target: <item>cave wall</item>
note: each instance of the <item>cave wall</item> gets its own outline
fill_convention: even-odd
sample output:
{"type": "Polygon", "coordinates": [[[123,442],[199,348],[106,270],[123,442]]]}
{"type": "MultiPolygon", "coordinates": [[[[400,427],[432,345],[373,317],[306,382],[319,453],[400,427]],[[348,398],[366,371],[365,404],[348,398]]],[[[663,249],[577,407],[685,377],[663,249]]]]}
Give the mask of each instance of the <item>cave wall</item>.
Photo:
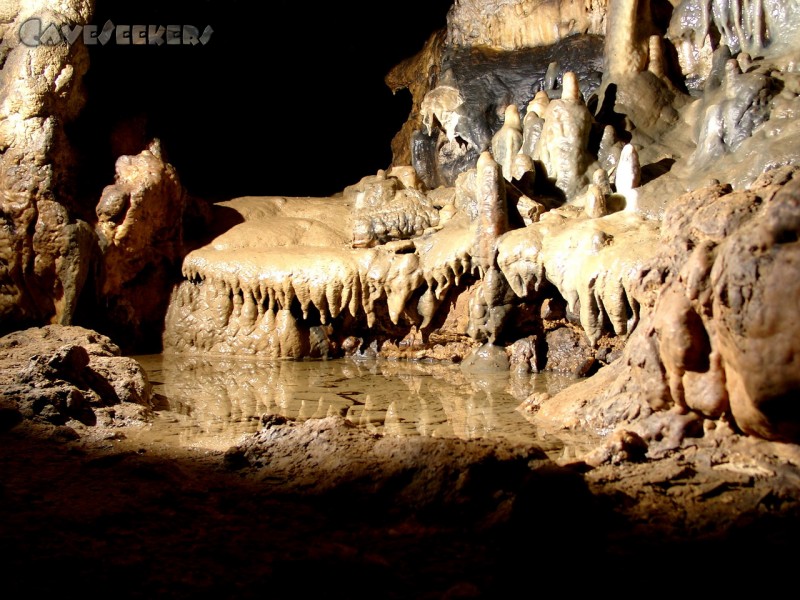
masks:
{"type": "Polygon", "coordinates": [[[88,67],[86,48],[80,44],[29,47],[19,42],[17,31],[32,16],[57,25],[68,23],[83,24],[90,20],[93,7],[92,1],[32,2],[4,3],[2,53],[2,104],[0,108],[0,189],[3,195],[3,227],[0,231],[0,251],[2,255],[0,278],[0,328],[7,332],[21,325],[47,322],[70,323],[74,317],[78,301],[92,262],[93,234],[85,207],[80,206],[74,192],[76,182],[73,177],[74,157],[64,127],[79,114],[85,100],[81,80],[88,67]]]}
{"type": "Polygon", "coordinates": [[[4,226],[0,233],[0,331],[6,332],[33,325],[85,323],[120,338],[125,349],[158,348],[168,292],[179,272],[176,268],[182,255],[184,213],[189,213],[185,193],[174,168],[162,159],[159,141],[129,143],[144,134],[136,130],[122,146],[142,153],[118,158],[115,176],[106,181],[107,188],[86,186],[86,180],[95,181],[104,169],[79,150],[91,136],[75,128],[87,100],[84,79],[90,64],[84,26],[93,25],[94,1],[78,1],[5,3],[3,12],[0,124],[0,188],[4,226]],[[77,35],[77,42],[68,43],[67,36],[77,35]]]}

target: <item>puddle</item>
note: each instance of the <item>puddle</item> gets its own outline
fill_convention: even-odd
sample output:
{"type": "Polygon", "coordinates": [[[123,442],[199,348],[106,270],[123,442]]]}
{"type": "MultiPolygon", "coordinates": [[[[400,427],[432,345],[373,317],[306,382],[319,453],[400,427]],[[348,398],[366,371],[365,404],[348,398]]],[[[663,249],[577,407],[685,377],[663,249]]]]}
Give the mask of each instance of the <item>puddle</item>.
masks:
{"type": "MultiPolygon", "coordinates": [[[[238,358],[207,358],[148,355],[135,357],[147,371],[156,396],[157,419],[147,436],[153,441],[173,445],[214,450],[225,450],[239,441],[243,435],[257,432],[263,415],[276,414],[299,420],[340,415],[372,432],[403,436],[457,437],[462,439],[495,438],[529,442],[537,437],[535,429],[517,408],[533,391],[554,394],[576,381],[571,377],[554,374],[464,373],[457,364],[377,360],[253,360],[238,358]]],[[[558,452],[563,445],[554,440],[537,440],[551,452],[558,452]]]]}

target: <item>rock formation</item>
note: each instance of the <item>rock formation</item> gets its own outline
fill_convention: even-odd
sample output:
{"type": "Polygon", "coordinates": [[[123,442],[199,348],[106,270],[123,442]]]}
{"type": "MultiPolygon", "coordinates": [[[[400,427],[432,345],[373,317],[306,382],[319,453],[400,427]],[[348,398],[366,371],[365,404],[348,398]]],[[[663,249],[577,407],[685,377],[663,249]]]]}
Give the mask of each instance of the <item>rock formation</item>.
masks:
{"type": "MultiPolygon", "coordinates": [[[[17,323],[69,322],[102,305],[107,317],[88,319],[110,331],[160,333],[166,352],[296,358],[375,354],[463,360],[466,368],[558,369],[560,349],[580,348],[580,359],[566,370],[597,375],[570,393],[532,403],[531,418],[553,427],[580,422],[603,431],[621,427],[614,440],[658,445],[697,427],[724,421],[744,432],[766,438],[796,442],[800,425],[795,408],[797,337],[788,322],[797,302],[796,278],[798,125],[797,4],[788,0],[652,3],[647,1],[459,0],[451,8],[446,31],[436,32],[419,54],[396,67],[385,79],[393,91],[412,89],[413,112],[393,143],[394,163],[329,198],[243,197],[215,204],[195,235],[208,243],[186,243],[187,214],[196,210],[156,141],[138,154],[118,158],[115,180],[89,202],[73,196],[70,146],[64,127],[81,106],[80,77],[88,66],[82,44],[40,49],[7,43],[2,77],[6,91],[0,114],[4,211],[1,321],[7,330],[17,323]]],[[[62,2],[47,17],[77,23],[91,19],[91,3],[62,2]]],[[[6,34],[43,5],[27,2],[2,14],[6,34]]]]}
{"type": "Polygon", "coordinates": [[[75,315],[80,294],[89,274],[93,255],[93,235],[89,220],[75,196],[76,180],[72,177],[75,160],[64,126],[76,118],[85,100],[81,80],[88,67],[88,52],[83,44],[28,47],[18,40],[18,30],[28,19],[39,18],[56,26],[88,23],[92,15],[93,1],[55,1],[4,2],[2,20],[5,24],[0,50],[3,95],[0,106],[0,189],[4,225],[0,231],[0,331],[9,331],[21,324],[37,324],[45,322],[71,323],[75,315]]]}
{"type": "Polygon", "coordinates": [[[457,0],[448,16],[447,41],[449,45],[466,47],[483,46],[509,51],[538,46],[551,45],[564,38],[578,34],[587,34],[601,35],[605,33],[607,13],[610,2],[606,0],[567,2],[548,0],[495,0],[488,2],[477,0],[457,0]]]}
{"type": "MultiPolygon", "coordinates": [[[[625,346],[624,356],[586,382],[606,381],[604,393],[575,413],[580,387],[537,404],[533,420],[556,428],[580,419],[598,430],[619,427],[651,445],[669,427],[677,440],[698,421],[729,419],[743,431],[773,439],[797,440],[797,422],[790,398],[798,384],[791,373],[794,335],[775,326],[783,314],[771,309],[757,324],[746,315],[759,313],[773,277],[788,277],[795,240],[792,172],[764,172],[767,159],[733,176],[733,166],[771,137],[770,164],[795,163],[796,75],[768,59],[742,58],[743,46],[721,46],[703,82],[682,87],[673,57],[687,48],[668,50],[685,3],[676,9],[668,36],[663,13],[655,17],[647,1],[588,6],[567,28],[559,25],[573,4],[514,2],[459,2],[452,8],[446,38],[437,42],[438,69],[431,67],[427,90],[416,87],[420,115],[409,120],[418,128],[409,138],[410,162],[419,178],[383,173],[365,179],[328,206],[324,219],[314,221],[315,200],[280,199],[228,203],[245,221],[187,257],[183,267],[187,280],[176,290],[166,325],[165,346],[184,352],[252,353],[273,356],[334,356],[375,346],[378,354],[422,337],[422,348],[456,347],[467,368],[523,364],[525,369],[557,368],[559,348],[575,343],[566,333],[580,327],[594,368],[618,356],[606,348],[625,346]],[[703,176],[733,183],[710,192],[691,192],[703,176]],[[602,78],[592,50],[598,39],[604,44],[602,78]],[[741,250],[750,238],[762,257],[745,257],[741,250]],[[294,223],[300,216],[311,220],[298,238],[294,223]],[[490,345],[464,356],[470,340],[490,345]],[[554,28],[545,32],[535,19],[546,19],[554,28]],[[753,279],[756,260],[767,260],[753,279]],[[508,348],[501,357],[489,347],[508,348]],[[749,350],[763,338],[763,350],[749,350]]],[[[784,29],[793,23],[790,9],[785,18],[769,20],[777,44],[786,51],[784,29]]],[[[766,43],[749,36],[747,48],[766,43]]],[[[682,42],[695,39],[683,29],[682,42]]]]}
{"type": "Polygon", "coordinates": [[[89,67],[89,54],[82,36],[72,36],[91,21],[95,3],[89,0],[30,1],[5,3],[0,18],[0,56],[2,96],[0,103],[0,189],[4,227],[0,229],[0,331],[6,332],[23,326],[49,323],[70,324],[91,316],[92,326],[122,338],[127,348],[152,346],[162,327],[167,291],[178,273],[183,252],[183,229],[188,203],[173,167],[162,159],[158,140],[138,156],[119,157],[115,183],[93,197],[78,185],[96,175],[97,165],[81,163],[67,128],[77,119],[86,99],[82,80],[89,67]]]}
{"type": "Polygon", "coordinates": [[[152,291],[167,289],[175,279],[175,268],[183,256],[183,221],[188,201],[174,168],[163,160],[159,141],[154,140],[146,150],[135,156],[122,155],[117,161],[115,182],[105,187],[96,208],[97,221],[96,229],[101,255],[97,294],[105,310],[104,330],[139,341],[161,332],[167,301],[163,295],[152,291]],[[147,273],[147,277],[142,279],[141,273],[147,273]]]}
{"type": "MultiPolygon", "coordinates": [[[[0,368],[0,431],[24,418],[62,427],[69,421],[92,425],[102,422],[108,426],[132,421],[142,423],[151,419],[152,397],[151,385],[142,367],[133,359],[121,356],[120,348],[106,337],[80,327],[52,325],[44,327],[17,331],[0,338],[1,359],[0,368]]],[[[74,429],[64,426],[64,435],[75,435],[74,429]]]]}

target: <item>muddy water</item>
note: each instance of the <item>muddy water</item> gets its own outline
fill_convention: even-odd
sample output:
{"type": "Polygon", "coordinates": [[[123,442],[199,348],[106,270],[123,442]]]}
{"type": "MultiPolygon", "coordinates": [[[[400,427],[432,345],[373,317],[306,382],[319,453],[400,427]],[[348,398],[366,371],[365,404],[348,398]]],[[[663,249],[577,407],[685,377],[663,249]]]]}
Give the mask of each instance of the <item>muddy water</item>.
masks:
{"type": "MultiPolygon", "coordinates": [[[[286,360],[261,361],[225,358],[195,358],[161,355],[135,356],[147,371],[156,396],[157,418],[149,434],[163,444],[200,449],[225,450],[239,441],[243,435],[258,431],[263,414],[276,414],[299,420],[339,415],[373,432],[402,436],[424,435],[467,439],[496,438],[528,442],[537,438],[536,431],[517,407],[533,392],[555,393],[575,382],[573,378],[551,374],[465,373],[457,364],[375,360],[290,361],[286,360]]],[[[562,445],[556,440],[538,440],[551,453],[559,453],[562,445]]]]}

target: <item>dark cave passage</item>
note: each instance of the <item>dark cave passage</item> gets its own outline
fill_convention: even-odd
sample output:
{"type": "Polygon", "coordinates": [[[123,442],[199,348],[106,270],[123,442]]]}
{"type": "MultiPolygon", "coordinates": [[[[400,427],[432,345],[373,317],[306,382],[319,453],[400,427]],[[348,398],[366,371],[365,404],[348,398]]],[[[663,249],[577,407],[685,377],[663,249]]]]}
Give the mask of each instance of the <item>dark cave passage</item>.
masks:
{"type": "Polygon", "coordinates": [[[193,25],[202,32],[208,25],[214,30],[206,45],[121,45],[114,42],[89,46],[91,66],[85,80],[89,99],[79,120],[71,127],[73,142],[90,168],[81,175],[81,194],[89,204],[113,178],[114,161],[118,155],[139,152],[151,138],[159,137],[168,160],[174,164],[190,194],[217,200],[242,195],[330,195],[391,163],[390,141],[410,113],[410,96],[406,90],[394,96],[382,79],[394,65],[419,51],[432,31],[443,28],[451,0],[405,2],[402,10],[366,9],[359,3],[219,1],[125,2],[98,0],[94,22],[100,27],[110,19],[115,25],[193,25]]]}

